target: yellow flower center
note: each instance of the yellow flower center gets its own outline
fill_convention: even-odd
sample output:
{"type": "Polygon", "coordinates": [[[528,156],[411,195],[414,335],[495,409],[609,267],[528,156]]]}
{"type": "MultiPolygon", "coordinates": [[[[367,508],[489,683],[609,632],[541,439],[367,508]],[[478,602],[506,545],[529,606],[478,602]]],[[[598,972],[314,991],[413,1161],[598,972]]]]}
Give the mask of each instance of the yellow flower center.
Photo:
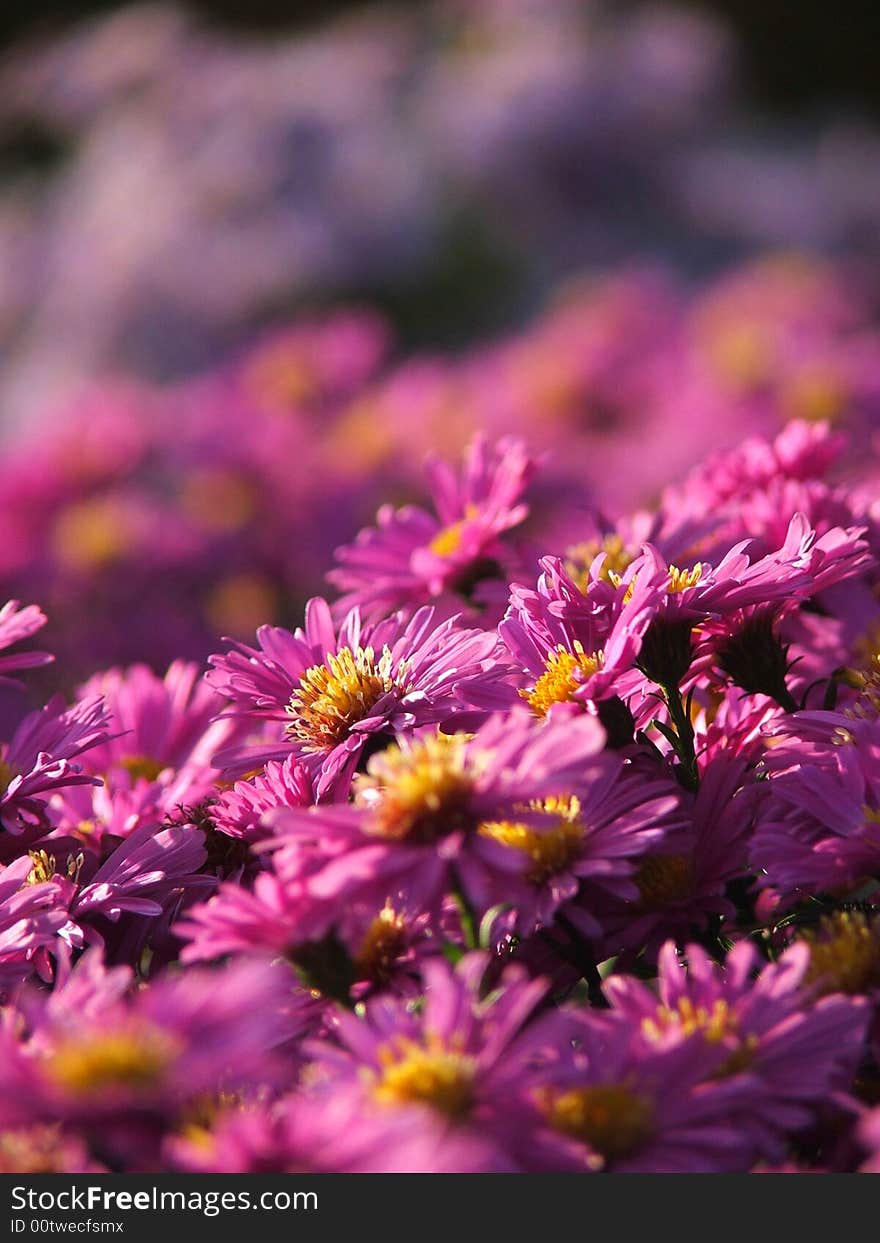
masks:
{"type": "Polygon", "coordinates": [[[119,761],[119,765],[129,773],[133,780],[145,779],[149,782],[155,781],[168,765],[164,762],[157,760],[145,755],[133,755],[124,757],[119,761]]]}
{"type": "Polygon", "coordinates": [[[56,870],[56,860],[54,856],[50,855],[44,850],[28,852],[33,864],[32,868],[26,879],[25,884],[34,885],[49,881],[54,877],[56,870]]]}
{"type": "Polygon", "coordinates": [[[659,1006],[655,1017],[642,1020],[642,1031],[648,1039],[658,1043],[673,1028],[686,1037],[700,1032],[709,1043],[719,1043],[734,1033],[737,1021],[724,1000],[719,998],[710,1008],[695,1005],[689,997],[681,997],[674,1007],[659,1006]]]}
{"type": "Polygon", "coordinates": [[[397,1038],[379,1049],[380,1070],[374,1090],[375,1099],[386,1105],[417,1103],[426,1105],[451,1118],[457,1119],[467,1114],[473,1105],[476,1067],[473,1059],[460,1050],[445,1044],[439,1036],[429,1034],[422,1044],[403,1037],[397,1038]]]}
{"type": "Polygon", "coordinates": [[[717,1079],[746,1069],[752,1062],[759,1043],[755,1035],[740,1036],[738,1032],[738,1019],[723,999],[716,1000],[711,1007],[696,1006],[689,997],[681,997],[674,1007],[659,1006],[655,1017],[642,1020],[642,1031],[646,1038],[658,1044],[671,1029],[686,1037],[700,1033],[707,1043],[714,1045],[734,1041],[736,1046],[715,1073],[717,1079]]]}
{"type": "Polygon", "coordinates": [[[667,590],[667,594],[679,594],[697,585],[700,581],[703,571],[702,563],[697,562],[691,569],[682,570],[673,565],[669,565],[667,590]]]}
{"type": "Polygon", "coordinates": [[[317,752],[330,750],[344,740],[353,725],[365,719],[377,702],[397,685],[391,671],[392,654],[386,646],[378,660],[371,647],[352,649],[343,646],[336,655],[327,654],[326,663],[313,666],[302,675],[299,688],[292,695],[287,711],[293,719],[287,727],[288,734],[304,744],[307,750],[317,752]]]}
{"type": "Polygon", "coordinates": [[[570,701],[578,687],[601,668],[603,661],[602,653],[586,654],[581,644],[575,640],[572,652],[561,646],[548,654],[544,673],[539,677],[531,691],[519,691],[520,696],[526,699],[535,714],[544,718],[554,704],[570,701]]]}
{"type": "Polygon", "coordinates": [[[359,975],[375,982],[385,982],[390,978],[395,961],[406,950],[406,922],[404,917],[396,912],[389,901],[368,928],[356,959],[356,966],[359,975]]]}
{"type": "Polygon", "coordinates": [[[609,1083],[544,1095],[543,1107],[553,1128],[586,1144],[601,1157],[601,1164],[627,1155],[636,1149],[650,1134],[652,1119],[651,1103],[623,1083],[609,1083]]]}
{"type": "Polygon", "coordinates": [[[880,984],[880,928],[876,919],[871,920],[862,912],[840,911],[822,920],[818,929],[804,931],[803,938],[810,947],[810,962],[806,978],[811,982],[818,982],[824,992],[863,993],[880,984]]]}
{"type": "MultiPolygon", "coordinates": [[[[56,856],[48,854],[45,850],[28,852],[32,861],[33,866],[25,881],[26,885],[34,885],[51,881],[57,873],[56,856]]],[[[68,879],[74,882],[78,881],[80,871],[84,862],[84,855],[79,851],[76,855],[68,854],[65,873],[68,879]]]]}
{"type": "Polygon", "coordinates": [[[293,348],[284,342],[265,347],[253,360],[248,369],[246,381],[252,393],[266,404],[282,409],[295,408],[315,398],[319,392],[319,378],[304,351],[293,348]]]}
{"type": "Polygon", "coordinates": [[[438,733],[415,741],[405,748],[394,744],[370,760],[367,774],[357,779],[356,790],[358,796],[373,805],[371,795],[376,794],[371,830],[385,839],[428,843],[455,831],[472,827],[468,810],[474,777],[467,764],[466,747],[467,735],[446,735],[438,733]]]}
{"type": "Polygon", "coordinates": [[[63,511],[58,517],[53,535],[53,548],[60,562],[71,570],[87,571],[107,566],[124,556],[129,549],[130,523],[121,506],[111,498],[100,497],[80,502],[63,511]]]}
{"type": "Polygon", "coordinates": [[[844,379],[830,367],[815,366],[803,370],[792,378],[784,388],[782,394],[782,403],[789,417],[802,419],[809,422],[837,422],[844,414],[850,397],[844,379]]]}
{"type": "Polygon", "coordinates": [[[429,545],[429,550],[439,557],[450,556],[458,552],[463,541],[463,537],[468,526],[479,513],[478,507],[472,503],[468,503],[465,508],[464,517],[442,529],[434,536],[429,545]]]}
{"type": "Polygon", "coordinates": [[[103,1034],[94,1030],[82,1035],[75,1035],[58,1045],[46,1065],[46,1073],[51,1080],[68,1093],[85,1097],[99,1096],[107,1090],[122,1089],[147,1092],[157,1084],[177,1053],[177,1045],[166,1033],[144,1027],[120,1029],[103,1034]]]}
{"type": "Polygon", "coordinates": [[[729,386],[736,392],[746,394],[758,390],[770,377],[773,367],[773,356],[771,343],[759,327],[743,322],[730,322],[713,327],[708,343],[710,359],[721,381],[729,386]]]}
{"type": "Polygon", "coordinates": [[[599,577],[615,585],[634,559],[619,534],[613,533],[600,540],[588,541],[572,547],[566,552],[565,570],[582,592],[586,594],[591,582],[589,572],[593,562],[602,553],[606,554],[599,577]]]}
{"type": "Polygon", "coordinates": [[[534,884],[541,884],[565,870],[579,854],[586,827],[580,819],[580,802],[575,796],[568,799],[548,799],[536,804],[536,809],[546,814],[546,825],[537,826],[515,821],[496,821],[483,823],[479,829],[480,833],[504,845],[527,855],[530,860],[527,876],[534,884]]]}
{"type": "Polygon", "coordinates": [[[667,855],[647,855],[636,873],[635,881],[640,893],[640,909],[647,911],[660,911],[687,899],[693,892],[694,870],[692,861],[688,856],[671,854],[667,855]]]}

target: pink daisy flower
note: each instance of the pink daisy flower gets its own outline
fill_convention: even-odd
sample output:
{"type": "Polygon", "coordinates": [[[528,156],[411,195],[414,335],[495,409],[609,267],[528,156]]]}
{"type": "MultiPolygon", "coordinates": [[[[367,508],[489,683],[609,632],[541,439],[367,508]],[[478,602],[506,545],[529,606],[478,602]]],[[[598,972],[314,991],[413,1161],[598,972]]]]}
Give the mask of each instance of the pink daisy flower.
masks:
{"type": "Polygon", "coordinates": [[[307,604],[304,628],[292,632],[268,626],[258,630],[258,650],[238,643],[228,654],[212,657],[208,681],[233,703],[228,715],[256,726],[262,721],[284,725],[283,739],[268,744],[227,750],[215,757],[215,763],[240,773],[293,753],[313,776],[317,798],[344,791],[364,752],[417,725],[445,722],[471,705],[474,693],[501,680],[503,673],[498,640],[494,633],[462,628],[452,619],[437,623],[432,607],[421,608],[410,618],[398,613],[373,625],[363,626],[358,609],[350,610],[336,630],[327,603],[318,597],[307,604]]]}

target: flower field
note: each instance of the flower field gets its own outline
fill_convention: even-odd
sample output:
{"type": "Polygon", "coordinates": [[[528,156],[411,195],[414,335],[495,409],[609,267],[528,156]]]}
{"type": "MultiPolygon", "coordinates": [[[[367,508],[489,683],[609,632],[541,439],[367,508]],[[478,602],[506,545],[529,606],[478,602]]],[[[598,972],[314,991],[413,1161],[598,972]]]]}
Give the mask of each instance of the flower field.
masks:
{"type": "MultiPolygon", "coordinates": [[[[5,113],[66,124],[72,148],[59,171],[0,184],[0,250],[28,256],[0,282],[2,433],[0,464],[0,897],[0,1170],[4,1173],[853,1173],[880,1171],[880,306],[876,269],[850,241],[880,225],[868,190],[820,194],[803,138],[788,168],[802,211],[783,219],[711,182],[730,162],[718,116],[748,112],[724,75],[726,32],[666,7],[627,23],[606,18],[580,43],[579,5],[516,2],[483,17],[433,5],[427,27],[402,11],[347,16],[319,32],[238,49],[164,8],[126,10],[6,66],[5,113]],[[431,326],[453,210],[443,194],[466,198],[500,228],[519,277],[504,315],[473,302],[478,281],[458,287],[464,309],[431,326]],[[179,191],[143,230],[128,211],[164,172],[179,191]],[[327,88],[327,60],[350,69],[350,97],[327,88]],[[298,186],[291,144],[318,169],[298,186]],[[525,196],[501,227],[504,196],[521,184],[525,196]],[[151,157],[122,178],[126,144],[151,157]],[[223,80],[237,124],[215,113],[223,80]],[[103,234],[111,207],[127,224],[103,234]]],[[[753,188],[782,158],[758,144],[745,154],[753,188]]]]}

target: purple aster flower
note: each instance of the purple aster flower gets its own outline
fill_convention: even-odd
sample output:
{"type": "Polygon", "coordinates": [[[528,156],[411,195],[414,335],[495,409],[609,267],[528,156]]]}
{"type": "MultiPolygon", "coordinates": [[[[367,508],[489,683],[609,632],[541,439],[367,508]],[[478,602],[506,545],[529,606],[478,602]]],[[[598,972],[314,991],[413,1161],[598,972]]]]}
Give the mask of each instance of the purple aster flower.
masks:
{"type": "Polygon", "coordinates": [[[243,771],[294,753],[314,777],[317,797],[345,789],[365,747],[422,724],[445,721],[468,706],[474,693],[504,676],[495,633],[460,628],[453,618],[437,624],[432,607],[421,608],[409,619],[402,612],[374,625],[362,626],[358,609],[351,610],[335,630],[327,603],[318,597],[307,604],[304,628],[293,632],[266,626],[258,631],[259,650],[239,644],[226,655],[212,657],[208,681],[232,701],[231,716],[254,724],[264,721],[284,724],[284,739],[269,746],[233,749],[216,756],[216,763],[243,771]]]}
{"type": "Polygon", "coordinates": [[[7,1027],[0,1034],[3,1046],[3,1103],[0,1114],[6,1126],[62,1121],[74,1126],[86,1138],[93,1153],[115,1167],[158,1168],[158,1147],[165,1129],[202,1098],[216,1098],[221,1092],[243,1092],[289,1081],[291,1071],[276,1051],[291,1031],[286,1009],[291,977],[281,965],[242,960],[219,971],[188,971],[185,976],[166,976],[139,991],[72,1020],[67,1007],[53,1009],[50,1001],[37,999],[27,1008],[28,1028],[24,1035],[7,1027]]]}
{"type": "Polygon", "coordinates": [[[444,601],[447,612],[461,610],[463,601],[476,603],[485,613],[486,606],[502,603],[505,593],[504,583],[518,566],[515,555],[502,537],[525,520],[529,506],[522,500],[535,466],[520,439],[505,438],[490,452],[485,436],[476,437],[466,452],[460,478],[447,464],[432,456],[426,468],[435,508],[435,515],[413,505],[397,510],[387,505],[379,510],[376,527],[362,530],[354,543],[336,550],[337,569],[330,572],[327,579],[343,593],[335,608],[343,611],[356,605],[371,619],[394,609],[444,601]]]}
{"type": "Polygon", "coordinates": [[[544,1065],[557,1059],[564,1027],[549,1019],[535,1021],[535,1012],[546,990],[544,981],[530,981],[512,969],[492,995],[480,1001],[479,988],[486,966],[485,956],[477,954],[464,957],[455,970],[441,960],[432,960],[423,967],[425,1006],[418,1011],[398,999],[379,998],[367,1003],[362,1017],[338,1011],[332,1026],[332,1039],[311,1043],[312,1064],[307,1080],[320,1099],[340,1085],[359,1087],[365,1099],[394,1115],[416,1114],[426,1129],[439,1134],[451,1133],[486,1147],[481,1167],[501,1171],[517,1169],[516,1147],[524,1128],[534,1125],[535,1112],[527,1098],[544,1065]]]}
{"type": "Polygon", "coordinates": [[[785,902],[819,893],[847,895],[877,873],[880,856],[880,774],[877,763],[878,724],[875,720],[860,722],[837,713],[796,715],[791,718],[781,746],[771,748],[766,758],[770,773],[750,851],[752,867],[785,902]],[[820,726],[818,745],[809,731],[811,720],[820,726]],[[798,739],[800,720],[804,719],[806,746],[798,739]]]}
{"type": "Polygon", "coordinates": [[[579,794],[562,797],[554,796],[522,805],[513,819],[485,821],[477,831],[522,858],[523,869],[513,872],[507,863],[495,869],[486,903],[503,911],[494,932],[526,937],[537,929],[550,927],[556,917],[570,922],[586,938],[601,938],[601,925],[594,912],[610,900],[638,900],[641,894],[634,879],[642,859],[666,837],[686,824],[680,809],[680,791],[667,780],[657,779],[651,771],[610,758],[606,766],[578,783],[579,794]]]}
{"type": "Polygon", "coordinates": [[[313,803],[310,777],[306,770],[292,755],[285,760],[268,762],[263,772],[249,779],[236,782],[231,789],[224,790],[210,806],[210,817],[218,832],[247,841],[255,840],[265,832],[261,825],[262,818],[267,812],[285,807],[306,807],[313,803]]]}
{"type": "Polygon", "coordinates": [[[365,1098],[362,1090],[334,1085],[331,1091],[309,1095],[302,1093],[286,1096],[269,1105],[254,1103],[219,1110],[217,1117],[201,1125],[191,1123],[165,1143],[164,1154],[172,1168],[199,1173],[445,1173],[482,1172],[494,1168],[491,1147],[481,1137],[443,1130],[428,1123],[419,1109],[391,1111],[365,1098]]]}
{"type": "Polygon", "coordinates": [[[208,768],[212,752],[222,742],[212,724],[224,705],[222,700],[202,679],[200,666],[178,660],[172,664],[162,679],[145,665],[135,665],[125,670],[111,669],[90,679],[80,690],[80,699],[103,696],[113,734],[105,743],[91,750],[86,763],[88,772],[105,775],[121,767],[133,780],[144,779],[154,781],[168,769],[178,770],[189,765],[208,768]]]}
{"type": "Polygon", "coordinates": [[[615,1009],[629,1017],[649,1045],[668,1049],[696,1034],[715,1052],[716,1063],[710,1077],[750,1076],[760,1084],[760,1107],[756,1115],[742,1122],[742,1130],[761,1136],[761,1156],[779,1160],[786,1152],[785,1138],[807,1127],[822,1102],[850,1085],[863,1051],[867,1008],[864,1000],[836,994],[813,1000],[804,985],[811,957],[805,944],[794,946],[755,976],[759,956],[754,945],[744,941],[731,950],[722,968],[697,945],[687,947],[687,972],[682,968],[673,943],[667,941],[660,953],[657,992],[631,977],[615,976],[606,981],[605,991],[615,1009]]]}
{"type": "Polygon", "coordinates": [[[603,576],[608,556],[602,553],[592,561],[586,593],[582,592],[558,558],[544,558],[536,591],[513,585],[508,609],[498,631],[520,669],[520,694],[538,716],[544,716],[556,703],[586,703],[615,695],[626,698],[644,681],[634,667],[644,636],[656,612],[658,592],[647,578],[636,579],[635,569],[626,568],[622,575],[603,576]]]}
{"type": "MultiPolygon", "coordinates": [[[[306,811],[280,811],[271,817],[276,836],[265,847],[279,853],[277,868],[300,878],[306,892],[333,917],[341,902],[360,901],[379,911],[388,899],[396,910],[440,912],[448,895],[462,893],[479,914],[487,912],[504,881],[526,874],[545,850],[571,854],[582,830],[575,824],[545,821],[530,805],[536,800],[589,795],[590,785],[620,763],[602,752],[605,734],[593,717],[578,715],[554,716],[540,725],[522,708],[510,714],[491,717],[474,736],[425,732],[399,742],[369,761],[367,772],[356,782],[356,806],[328,806],[306,811]],[[487,824],[524,821],[534,832],[534,855],[480,829],[487,824]]],[[[584,847],[585,860],[591,856],[590,844],[584,847]]]]}
{"type": "Polygon", "coordinates": [[[212,887],[214,878],[198,874],[207,857],[203,835],[196,827],[185,825],[166,826],[146,824],[137,829],[118,845],[96,871],[84,870],[79,890],[71,906],[71,917],[87,922],[100,915],[116,923],[125,912],[154,917],[161,916],[169,903],[178,902],[182,893],[212,887]]]}
{"type": "Polygon", "coordinates": [[[605,931],[604,955],[611,956],[622,950],[654,954],[666,937],[693,935],[695,929],[704,929],[711,916],[732,917],[736,911],[726,894],[727,884],[747,873],[747,847],[755,816],[756,789],[750,780],[749,765],[745,759],[719,751],[703,769],[697,794],[682,793],[682,810],[686,821],[670,827],[657,847],[640,856],[633,880],[639,896],[626,902],[597,900],[593,911],[605,931]]]}
{"type": "Polygon", "coordinates": [[[712,1077],[718,1066],[717,1052],[697,1034],[664,1047],[645,1041],[640,1024],[622,1012],[568,1011],[570,1047],[534,1093],[546,1127],[527,1136],[530,1168],[550,1171],[640,1173],[704,1173],[745,1172],[757,1145],[748,1128],[733,1121],[738,1115],[761,1108],[758,1087],[741,1079],[712,1077]]]}

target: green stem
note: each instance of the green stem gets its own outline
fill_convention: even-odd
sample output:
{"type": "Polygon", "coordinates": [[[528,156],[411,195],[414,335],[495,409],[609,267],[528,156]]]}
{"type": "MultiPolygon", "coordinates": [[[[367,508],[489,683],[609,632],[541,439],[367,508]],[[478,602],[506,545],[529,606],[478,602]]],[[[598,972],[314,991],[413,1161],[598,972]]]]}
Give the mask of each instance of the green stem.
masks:
{"type": "Polygon", "coordinates": [[[694,728],[688,712],[682,700],[679,687],[665,685],[662,687],[670,719],[678,738],[678,757],[680,761],[680,780],[688,790],[696,791],[699,785],[699,775],[696,757],[694,728]]]}
{"type": "Polygon", "coordinates": [[[478,937],[476,917],[459,884],[451,893],[458,908],[460,921],[463,937],[467,950],[474,950],[478,948],[478,937]]]}

